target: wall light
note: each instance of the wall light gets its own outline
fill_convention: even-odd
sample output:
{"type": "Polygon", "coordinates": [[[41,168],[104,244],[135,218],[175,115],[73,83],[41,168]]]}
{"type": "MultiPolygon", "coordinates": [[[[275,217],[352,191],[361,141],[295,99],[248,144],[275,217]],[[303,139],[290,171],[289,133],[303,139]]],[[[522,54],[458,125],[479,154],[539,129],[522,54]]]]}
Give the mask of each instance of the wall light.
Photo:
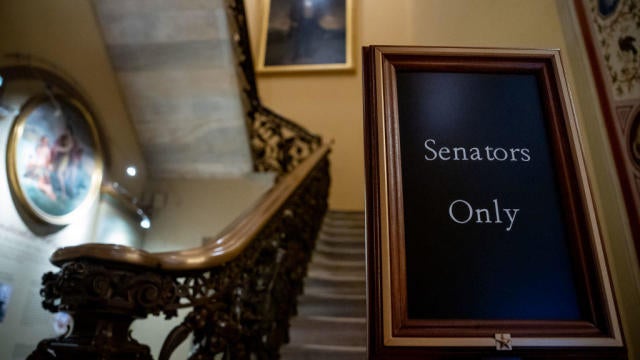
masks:
{"type": "Polygon", "coordinates": [[[149,218],[145,216],[140,222],[140,227],[144,229],[149,229],[151,227],[151,223],[149,218]]]}
{"type": "Polygon", "coordinates": [[[0,74],[0,87],[2,87],[4,80],[2,76],[0,74]]]}
{"type": "Polygon", "coordinates": [[[126,174],[131,177],[135,177],[137,174],[137,168],[134,166],[131,165],[126,168],[126,174]]]}

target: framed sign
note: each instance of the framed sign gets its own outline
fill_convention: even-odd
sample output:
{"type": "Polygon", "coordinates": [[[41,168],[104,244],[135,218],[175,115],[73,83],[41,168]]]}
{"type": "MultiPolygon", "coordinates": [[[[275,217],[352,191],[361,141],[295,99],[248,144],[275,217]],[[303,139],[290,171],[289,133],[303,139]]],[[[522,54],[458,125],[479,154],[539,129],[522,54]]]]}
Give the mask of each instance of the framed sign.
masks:
{"type": "Polygon", "coordinates": [[[96,127],[90,112],[77,100],[64,96],[47,94],[32,98],[25,104],[12,127],[7,149],[7,167],[12,191],[22,207],[38,220],[55,225],[64,225],[69,223],[95,200],[99,192],[103,169],[100,144],[96,127]]]}
{"type": "Polygon", "coordinates": [[[352,22],[353,0],[267,0],[267,6],[268,12],[264,18],[258,65],[257,71],[261,73],[294,71],[344,70],[353,69],[352,48],[352,22]]]}
{"type": "Polygon", "coordinates": [[[365,91],[365,130],[367,165],[367,240],[369,343],[370,359],[414,359],[483,358],[500,355],[515,359],[571,357],[625,359],[625,351],[581,149],[581,143],[558,51],[549,50],[430,48],[372,46],[364,49],[365,91]]]}

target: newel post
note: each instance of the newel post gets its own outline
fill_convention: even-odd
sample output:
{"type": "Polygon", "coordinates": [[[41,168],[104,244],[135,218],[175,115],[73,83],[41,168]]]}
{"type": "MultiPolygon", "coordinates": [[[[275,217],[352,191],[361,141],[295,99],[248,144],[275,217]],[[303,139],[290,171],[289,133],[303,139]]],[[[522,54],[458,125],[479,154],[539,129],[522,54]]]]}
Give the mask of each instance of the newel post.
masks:
{"type": "Polygon", "coordinates": [[[162,310],[168,317],[175,316],[175,308],[177,301],[177,288],[173,278],[158,273],[121,266],[76,261],[63,264],[59,273],[48,273],[44,275],[41,293],[44,299],[43,307],[52,312],[64,311],[70,314],[74,320],[73,327],[63,336],[41,341],[36,349],[27,359],[31,360],[48,359],[82,359],[87,360],[120,359],[152,360],[149,347],[139,343],[130,336],[130,325],[136,319],[144,318],[149,314],[159,314],[162,310]]]}

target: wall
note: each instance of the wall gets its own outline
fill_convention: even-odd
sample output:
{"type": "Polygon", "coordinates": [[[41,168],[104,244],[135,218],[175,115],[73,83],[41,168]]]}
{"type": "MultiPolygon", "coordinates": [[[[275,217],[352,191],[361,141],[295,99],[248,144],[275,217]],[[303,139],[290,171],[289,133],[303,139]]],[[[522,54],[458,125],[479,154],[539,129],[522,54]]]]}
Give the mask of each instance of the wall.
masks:
{"type": "MultiPolygon", "coordinates": [[[[0,64],[5,65],[14,62],[3,55],[10,53],[24,53],[35,59],[43,59],[73,81],[78,90],[86,96],[100,124],[110,149],[110,161],[106,170],[106,177],[119,182],[133,192],[139,192],[144,184],[144,162],[130,125],[90,7],[88,1],[62,0],[31,0],[27,1],[0,1],[0,64]],[[125,178],[124,171],[128,164],[137,165],[143,175],[136,179],[125,178]]],[[[10,195],[7,177],[3,174],[0,179],[0,282],[12,286],[6,315],[0,323],[0,359],[24,359],[40,339],[53,336],[53,315],[42,310],[39,292],[41,275],[53,269],[48,260],[49,255],[58,247],[86,242],[94,237],[94,225],[112,214],[107,207],[96,204],[72,224],[49,235],[36,236],[17,212],[10,195]]],[[[18,88],[17,84],[5,83],[1,101],[3,107],[17,111],[27,97],[43,91],[41,82],[33,87],[18,88]]],[[[7,141],[15,113],[0,117],[0,167],[4,174],[7,141]]]]}
{"type": "MultiPolygon", "coordinates": [[[[262,75],[257,78],[262,102],[311,130],[336,141],[332,157],[332,183],[330,203],[331,208],[363,210],[364,206],[364,167],[362,130],[361,45],[473,46],[504,47],[560,48],[565,62],[570,89],[574,95],[576,111],[585,136],[588,164],[591,174],[614,284],[618,297],[618,304],[632,359],[640,350],[631,339],[640,339],[640,285],[637,260],[633,254],[631,237],[622,206],[621,195],[595,96],[588,66],[583,65],[585,54],[579,47],[581,39],[575,35],[570,14],[570,1],[558,0],[483,0],[395,0],[355,0],[355,46],[357,70],[351,73],[321,73],[262,75]]],[[[267,0],[246,1],[251,36],[255,55],[261,33],[262,18],[266,10],[267,0]]]]}

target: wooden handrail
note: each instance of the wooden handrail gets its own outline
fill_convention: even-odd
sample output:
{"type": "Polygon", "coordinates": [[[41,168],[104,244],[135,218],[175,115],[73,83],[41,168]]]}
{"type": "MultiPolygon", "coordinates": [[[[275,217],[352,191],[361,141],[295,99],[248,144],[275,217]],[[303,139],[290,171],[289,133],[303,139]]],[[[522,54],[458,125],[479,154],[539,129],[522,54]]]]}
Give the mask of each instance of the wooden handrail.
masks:
{"type": "Polygon", "coordinates": [[[60,248],[52,254],[50,261],[54,264],[60,266],[67,262],[82,259],[94,259],[114,263],[122,263],[132,266],[165,270],[171,272],[182,272],[201,271],[222,265],[235,258],[249,245],[252,240],[276,213],[321,160],[330,152],[331,144],[324,144],[291,172],[285,175],[247,211],[224,229],[218,236],[208,239],[203,246],[186,250],[154,253],[121,245],[101,244],[86,244],[77,246],[60,248]]]}

